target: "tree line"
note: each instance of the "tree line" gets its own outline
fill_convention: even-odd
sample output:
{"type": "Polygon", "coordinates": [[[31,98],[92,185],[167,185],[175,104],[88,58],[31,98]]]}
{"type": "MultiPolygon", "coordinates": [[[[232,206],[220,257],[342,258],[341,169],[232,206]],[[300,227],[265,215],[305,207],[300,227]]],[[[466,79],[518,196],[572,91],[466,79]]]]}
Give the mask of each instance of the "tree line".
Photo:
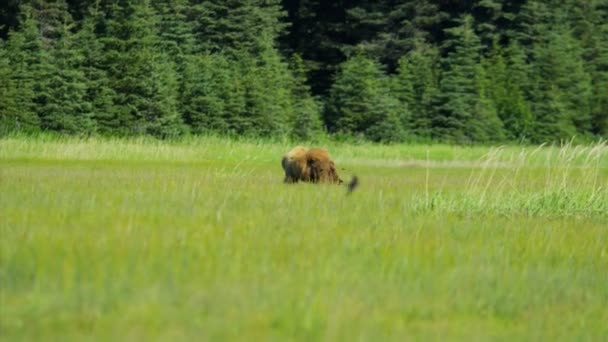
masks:
{"type": "Polygon", "coordinates": [[[420,0],[344,1],[300,0],[71,0],[10,0],[0,6],[0,133],[52,131],[60,134],[129,136],[146,135],[167,138],[191,134],[216,134],[307,139],[328,135],[338,139],[364,139],[378,142],[435,141],[455,143],[550,142],[578,137],[587,140],[608,137],[608,3],[604,0],[479,0],[460,2],[420,0]]]}

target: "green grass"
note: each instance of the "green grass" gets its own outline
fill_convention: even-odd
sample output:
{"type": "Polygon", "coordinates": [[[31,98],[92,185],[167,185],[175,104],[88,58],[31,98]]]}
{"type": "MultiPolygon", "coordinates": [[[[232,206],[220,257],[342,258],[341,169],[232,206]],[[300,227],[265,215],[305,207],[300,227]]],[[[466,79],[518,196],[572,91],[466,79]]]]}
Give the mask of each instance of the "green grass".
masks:
{"type": "Polygon", "coordinates": [[[516,147],[390,146],[326,144],[346,180],[356,173],[362,184],[351,196],[345,196],[345,187],[307,184],[283,185],[280,156],[292,146],[287,143],[248,140],[240,141],[206,138],[171,143],[148,140],[61,139],[12,137],[0,140],[0,339],[5,340],[279,340],[605,340],[608,336],[608,153],[606,144],[536,148],[516,147]]]}

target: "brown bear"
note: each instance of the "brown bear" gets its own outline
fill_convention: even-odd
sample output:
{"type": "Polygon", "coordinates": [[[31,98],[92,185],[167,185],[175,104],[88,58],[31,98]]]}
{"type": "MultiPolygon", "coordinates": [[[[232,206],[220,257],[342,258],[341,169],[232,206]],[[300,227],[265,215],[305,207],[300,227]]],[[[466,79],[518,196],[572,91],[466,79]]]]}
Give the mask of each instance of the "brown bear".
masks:
{"type": "Polygon", "coordinates": [[[285,173],[284,183],[295,183],[299,181],[318,183],[318,182],[343,183],[338,175],[334,163],[325,149],[315,148],[308,150],[301,146],[297,146],[284,155],[282,159],[282,166],[285,173]]]}
{"type": "Polygon", "coordinates": [[[340,179],[336,169],[335,164],[325,149],[317,148],[312,148],[307,153],[307,164],[309,169],[310,181],[314,183],[320,182],[324,182],[341,184],[342,180],[340,179]]]}
{"type": "Polygon", "coordinates": [[[307,149],[301,146],[297,146],[284,155],[282,159],[282,166],[285,173],[284,183],[296,183],[301,180],[306,182],[310,181],[310,172],[309,168],[307,164],[307,149]]]}

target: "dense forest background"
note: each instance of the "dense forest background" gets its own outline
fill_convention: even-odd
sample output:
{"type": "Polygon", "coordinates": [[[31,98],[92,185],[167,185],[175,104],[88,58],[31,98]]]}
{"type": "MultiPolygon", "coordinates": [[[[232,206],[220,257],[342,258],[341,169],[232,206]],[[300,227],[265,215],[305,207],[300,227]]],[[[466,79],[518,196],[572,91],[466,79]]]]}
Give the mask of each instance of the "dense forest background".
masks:
{"type": "Polygon", "coordinates": [[[576,137],[588,140],[608,137],[608,0],[472,0],[468,1],[438,0],[325,1],[321,0],[57,0],[5,0],[0,5],[0,132],[36,132],[40,130],[82,135],[96,134],[125,136],[147,134],[164,138],[192,134],[220,134],[262,137],[290,136],[296,139],[310,139],[327,133],[337,139],[362,139],[381,142],[416,141],[438,141],[454,143],[549,142],[576,137]]]}

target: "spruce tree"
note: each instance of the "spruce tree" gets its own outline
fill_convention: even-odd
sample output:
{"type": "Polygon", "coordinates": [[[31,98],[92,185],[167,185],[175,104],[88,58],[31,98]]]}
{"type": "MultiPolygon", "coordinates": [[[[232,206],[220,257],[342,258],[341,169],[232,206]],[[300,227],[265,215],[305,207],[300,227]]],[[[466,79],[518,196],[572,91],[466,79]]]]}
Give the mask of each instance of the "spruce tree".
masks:
{"type": "Polygon", "coordinates": [[[110,86],[115,93],[114,100],[113,118],[109,121],[112,126],[105,128],[121,134],[150,134],[161,137],[175,136],[183,133],[185,127],[177,110],[177,102],[178,82],[175,67],[166,54],[158,50],[158,37],[155,30],[157,26],[157,17],[148,0],[112,3],[106,10],[106,32],[102,39],[104,46],[104,60],[103,67],[108,76],[110,86]]]}
{"type": "Polygon", "coordinates": [[[399,59],[409,51],[414,49],[417,41],[428,39],[432,36],[428,32],[443,20],[445,13],[441,12],[438,5],[426,0],[420,1],[364,1],[354,2],[354,7],[346,9],[347,21],[345,30],[348,35],[348,41],[343,50],[348,53],[355,50],[364,51],[370,56],[374,57],[387,66],[390,73],[397,68],[399,59]]]}
{"type": "Polygon", "coordinates": [[[370,115],[377,97],[382,88],[382,72],[379,65],[372,60],[362,55],[355,55],[341,65],[341,69],[330,91],[330,96],[325,116],[326,123],[330,132],[335,133],[341,133],[350,135],[361,134],[370,126],[372,119],[370,115]]]}
{"type": "Polygon", "coordinates": [[[113,105],[116,94],[111,87],[107,73],[104,69],[104,48],[102,42],[98,36],[98,32],[104,25],[103,13],[97,4],[93,4],[89,9],[85,17],[80,24],[80,28],[74,38],[75,42],[74,47],[82,57],[80,68],[84,74],[87,84],[85,99],[91,106],[91,116],[95,123],[97,133],[108,135],[114,134],[113,129],[119,125],[113,113],[113,105]]]}
{"type": "Polygon", "coordinates": [[[502,139],[503,133],[501,124],[496,115],[496,111],[487,100],[486,87],[483,83],[483,70],[479,66],[481,44],[472,27],[472,17],[467,15],[462,18],[459,26],[446,30],[453,38],[447,42],[450,50],[444,61],[445,69],[440,82],[440,93],[436,98],[438,109],[436,114],[432,121],[435,138],[462,143],[469,142],[483,142],[502,139]]]}
{"type": "Polygon", "coordinates": [[[257,57],[244,53],[237,58],[245,89],[246,115],[239,119],[238,133],[257,136],[272,136],[287,135],[290,129],[288,125],[289,117],[293,111],[293,100],[291,92],[291,87],[293,80],[286,63],[282,61],[278,51],[271,46],[272,42],[268,38],[267,45],[257,57]]]}
{"type": "Polygon", "coordinates": [[[364,133],[366,138],[374,142],[387,143],[393,143],[402,142],[406,136],[406,130],[403,126],[404,121],[401,117],[405,109],[400,101],[386,93],[382,93],[377,96],[371,110],[370,116],[374,119],[368,128],[366,128],[364,133]]]}
{"type": "Polygon", "coordinates": [[[406,104],[410,114],[410,121],[404,126],[408,127],[413,135],[422,138],[427,139],[431,137],[431,121],[434,115],[433,99],[437,96],[438,88],[437,65],[438,57],[437,50],[422,41],[418,41],[414,49],[404,56],[399,61],[399,66],[393,82],[395,95],[402,103],[406,104]]]}
{"type": "Polygon", "coordinates": [[[523,63],[518,45],[513,43],[511,47],[505,51],[496,43],[495,43],[489,57],[483,60],[483,66],[485,70],[486,78],[486,89],[488,98],[492,101],[496,109],[498,117],[500,118],[504,126],[507,137],[511,140],[524,140],[528,137],[532,123],[532,114],[528,103],[520,86],[524,81],[525,75],[520,73],[523,63]]]}
{"type": "Polygon", "coordinates": [[[309,86],[306,83],[306,70],[302,58],[297,54],[292,56],[290,63],[290,69],[293,75],[292,93],[293,101],[293,113],[289,120],[291,127],[291,136],[298,140],[310,140],[318,136],[322,133],[322,126],[320,114],[320,107],[318,103],[311,95],[309,86]]]}
{"type": "Polygon", "coordinates": [[[535,43],[532,48],[532,86],[530,94],[531,106],[535,123],[534,138],[536,142],[543,142],[559,140],[567,140],[590,129],[590,96],[591,92],[589,76],[584,72],[578,48],[565,24],[555,24],[550,31],[546,33],[546,40],[535,43]]]}
{"type": "Polygon", "coordinates": [[[54,14],[54,21],[47,21],[45,30],[54,34],[47,34],[47,47],[50,51],[45,54],[43,59],[44,71],[40,91],[37,96],[39,104],[39,113],[42,129],[71,134],[86,134],[94,131],[95,127],[91,112],[91,104],[87,101],[86,94],[88,85],[87,80],[81,67],[83,61],[83,57],[77,47],[75,35],[72,31],[74,24],[73,20],[67,9],[67,3],[62,0],[48,4],[45,10],[54,14]]]}
{"type": "Polygon", "coordinates": [[[197,39],[197,44],[200,50],[210,52],[221,52],[235,56],[245,52],[255,56],[265,49],[269,38],[273,40],[284,33],[286,25],[283,20],[286,14],[282,8],[280,0],[234,0],[230,1],[218,0],[193,0],[194,5],[192,10],[196,19],[195,24],[195,35],[197,39]]]}
{"type": "Polygon", "coordinates": [[[41,68],[42,59],[45,52],[42,48],[42,42],[38,28],[38,23],[34,15],[33,10],[30,5],[22,5],[21,10],[21,23],[19,31],[9,31],[9,39],[3,46],[1,57],[8,70],[5,69],[2,88],[2,107],[0,113],[1,117],[0,122],[4,131],[15,131],[32,132],[40,129],[40,122],[37,109],[36,97],[42,77],[41,68]]]}
{"type": "MultiPolygon", "coordinates": [[[[17,131],[23,131],[23,124],[24,118],[20,116],[21,112],[20,104],[17,101],[20,94],[17,86],[18,81],[12,77],[13,71],[3,43],[4,42],[0,41],[0,79],[3,80],[0,84],[0,136],[7,133],[17,131]]],[[[34,119],[38,118],[31,113],[34,119]]],[[[34,126],[30,124],[29,126],[34,126]]]]}
{"type": "Polygon", "coordinates": [[[398,101],[391,97],[388,80],[379,63],[360,54],[356,54],[344,63],[330,92],[325,119],[330,132],[353,136],[363,136],[378,141],[386,140],[391,141],[402,139],[403,128],[401,122],[400,117],[407,114],[405,107],[400,105],[398,101]],[[388,128],[383,124],[388,120],[395,130],[386,131],[383,135],[381,128],[388,128]]]}
{"type": "MultiPolygon", "coordinates": [[[[186,100],[183,95],[185,91],[185,76],[188,60],[198,50],[194,30],[195,24],[193,10],[189,3],[189,0],[164,0],[152,2],[159,15],[159,45],[157,48],[165,52],[176,68],[179,91],[178,100],[178,110],[183,118],[185,116],[184,110],[187,105],[186,100]]],[[[190,69],[189,72],[196,72],[198,71],[190,69]]]]}
{"type": "Polygon", "coordinates": [[[245,106],[244,91],[233,64],[224,56],[220,54],[201,54],[188,57],[184,71],[184,83],[182,98],[184,119],[194,134],[207,133],[217,133],[224,134],[235,133],[231,126],[231,117],[240,117],[245,115],[245,106]]]}
{"type": "Polygon", "coordinates": [[[582,48],[582,55],[585,71],[591,76],[592,90],[590,103],[591,109],[591,132],[596,135],[608,138],[608,16],[608,3],[601,0],[591,0],[589,1],[568,1],[568,8],[573,27],[573,33],[582,48]]]}

